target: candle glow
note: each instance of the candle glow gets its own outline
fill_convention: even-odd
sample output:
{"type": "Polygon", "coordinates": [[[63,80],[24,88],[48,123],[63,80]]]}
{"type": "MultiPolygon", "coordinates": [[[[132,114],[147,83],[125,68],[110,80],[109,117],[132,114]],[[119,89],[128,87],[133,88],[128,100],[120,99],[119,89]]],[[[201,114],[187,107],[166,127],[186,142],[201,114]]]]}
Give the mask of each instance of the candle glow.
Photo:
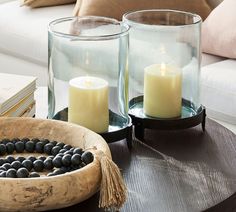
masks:
{"type": "Polygon", "coordinates": [[[159,118],[173,118],[181,116],[182,102],[182,75],[180,70],[176,67],[163,63],[161,64],[154,64],[145,68],[144,75],[144,113],[149,116],[159,118]]]}
{"type": "Polygon", "coordinates": [[[68,119],[69,122],[78,124],[88,128],[96,132],[100,133],[108,131],[109,121],[108,98],[108,82],[100,78],[87,76],[85,77],[80,77],[70,80],[69,85],[69,96],[68,119]]]}

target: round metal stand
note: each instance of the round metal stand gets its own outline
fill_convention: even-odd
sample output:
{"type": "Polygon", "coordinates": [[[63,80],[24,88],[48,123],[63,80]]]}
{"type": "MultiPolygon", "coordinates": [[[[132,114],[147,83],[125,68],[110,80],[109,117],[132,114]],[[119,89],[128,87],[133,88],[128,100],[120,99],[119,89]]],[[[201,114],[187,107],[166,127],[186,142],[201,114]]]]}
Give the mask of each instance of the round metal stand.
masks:
{"type": "Polygon", "coordinates": [[[150,117],[146,116],[143,111],[143,96],[139,96],[134,98],[129,102],[129,114],[132,119],[132,121],[134,128],[135,137],[139,139],[140,140],[144,140],[144,133],[145,129],[162,130],[178,130],[190,128],[196,126],[200,124],[202,124],[202,130],[205,131],[205,124],[206,112],[205,107],[201,105],[197,111],[195,111],[192,109],[192,103],[189,101],[185,99],[182,100],[182,113],[181,117],[166,119],[150,117]]]}
{"type": "MultiPolygon", "coordinates": [[[[107,143],[110,143],[125,139],[126,139],[128,147],[129,148],[133,147],[132,146],[132,121],[130,117],[129,118],[128,124],[124,127],[123,124],[126,120],[125,118],[109,110],[109,127],[108,132],[100,133],[101,136],[105,139],[107,143]]],[[[68,108],[65,108],[57,113],[52,119],[64,121],[68,121],[68,108]]]]}

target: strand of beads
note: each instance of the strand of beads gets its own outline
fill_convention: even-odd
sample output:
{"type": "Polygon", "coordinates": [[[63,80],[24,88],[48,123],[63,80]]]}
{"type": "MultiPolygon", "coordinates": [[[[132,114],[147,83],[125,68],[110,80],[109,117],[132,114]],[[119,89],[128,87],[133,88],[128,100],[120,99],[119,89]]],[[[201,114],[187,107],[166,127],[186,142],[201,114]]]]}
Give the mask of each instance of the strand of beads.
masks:
{"type": "Polygon", "coordinates": [[[36,177],[40,177],[40,174],[37,172],[42,172],[46,171],[49,172],[46,176],[53,176],[62,174],[79,169],[85,166],[93,161],[94,157],[92,153],[88,151],[84,151],[80,148],[76,148],[64,143],[55,141],[50,141],[47,139],[40,139],[36,138],[32,139],[26,138],[19,139],[18,137],[13,139],[3,139],[0,143],[0,155],[3,156],[8,155],[4,158],[0,158],[0,177],[19,178],[36,177]],[[39,153],[48,155],[46,156],[40,156],[37,158],[33,155],[26,158],[21,156],[15,157],[9,154],[13,154],[14,152],[19,153],[39,153]]]}

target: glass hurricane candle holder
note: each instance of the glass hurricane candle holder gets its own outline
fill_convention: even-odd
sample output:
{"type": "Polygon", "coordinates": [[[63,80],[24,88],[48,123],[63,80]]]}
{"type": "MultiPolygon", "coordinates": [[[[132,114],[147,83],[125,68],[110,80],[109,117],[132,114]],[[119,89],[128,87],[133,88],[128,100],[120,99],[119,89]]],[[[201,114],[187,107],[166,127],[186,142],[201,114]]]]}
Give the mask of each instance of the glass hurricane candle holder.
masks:
{"type": "Polygon", "coordinates": [[[154,129],[171,130],[182,129],[192,127],[202,123],[203,130],[205,125],[205,108],[199,103],[200,57],[200,48],[201,18],[197,15],[185,12],[170,10],[142,10],[144,11],[129,12],[123,16],[123,21],[130,26],[130,31],[129,62],[128,66],[129,74],[129,113],[135,126],[135,136],[143,140],[144,134],[145,128],[154,129]]]}
{"type": "Polygon", "coordinates": [[[118,22],[114,19],[92,16],[86,17],[75,17],[58,19],[50,23],[49,28],[49,50],[48,83],[48,97],[49,105],[48,118],[62,120],[81,125],[101,134],[105,138],[108,143],[126,138],[129,142],[131,138],[131,120],[128,114],[128,103],[127,90],[128,82],[127,74],[128,32],[129,28],[127,24],[118,22]]]}

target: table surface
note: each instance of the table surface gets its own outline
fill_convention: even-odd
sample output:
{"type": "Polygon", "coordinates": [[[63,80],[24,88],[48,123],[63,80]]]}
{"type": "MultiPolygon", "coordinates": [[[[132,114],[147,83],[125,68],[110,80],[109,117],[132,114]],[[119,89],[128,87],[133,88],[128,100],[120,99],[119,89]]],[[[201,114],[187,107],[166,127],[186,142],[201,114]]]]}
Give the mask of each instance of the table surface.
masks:
{"type": "MultiPolygon", "coordinates": [[[[150,212],[162,211],[169,212],[200,211],[204,210],[211,211],[236,211],[236,135],[219,124],[207,118],[206,129],[204,133],[199,126],[187,130],[175,131],[145,131],[145,144],[135,140],[133,142],[133,148],[129,151],[125,141],[120,141],[109,145],[111,150],[113,159],[121,169],[128,189],[128,199],[121,211],[150,212]]],[[[79,211],[94,212],[103,210],[98,208],[98,203],[99,193],[89,199],[79,204],[66,208],[66,211],[79,211]]],[[[41,107],[37,109],[41,117],[46,114],[41,113],[46,109],[41,107]]],[[[53,210],[56,211],[65,211],[65,209],[53,210]]]]}
{"type": "MultiPolygon", "coordinates": [[[[125,140],[110,144],[113,159],[121,169],[128,188],[128,199],[121,211],[140,212],[172,211],[176,212],[209,210],[207,211],[233,211],[236,207],[236,162],[236,135],[212,120],[207,119],[206,130],[204,133],[199,126],[191,129],[171,132],[160,131],[156,132],[152,131],[146,131],[146,137],[145,142],[150,148],[136,140],[133,141],[133,148],[128,150],[125,140]]],[[[99,194],[97,194],[80,204],[67,208],[68,211],[84,211],[88,212],[103,211],[97,207],[99,194]]],[[[56,211],[63,211],[66,209],[53,210],[56,211]]]]}

